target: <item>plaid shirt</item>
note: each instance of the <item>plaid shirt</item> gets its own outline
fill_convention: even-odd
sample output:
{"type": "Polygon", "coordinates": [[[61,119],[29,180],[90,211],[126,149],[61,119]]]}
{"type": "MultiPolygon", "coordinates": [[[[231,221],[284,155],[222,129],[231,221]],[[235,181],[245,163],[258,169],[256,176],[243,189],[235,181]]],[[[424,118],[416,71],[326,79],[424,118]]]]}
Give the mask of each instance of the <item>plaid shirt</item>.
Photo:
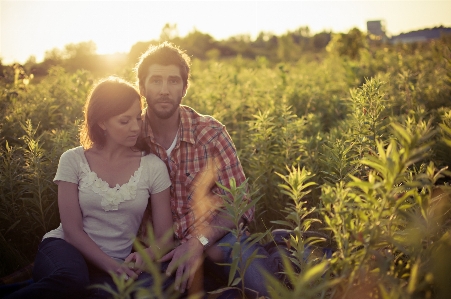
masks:
{"type": "MultiPolygon", "coordinates": [[[[166,163],[172,184],[171,189],[171,207],[174,223],[174,231],[178,240],[184,242],[191,238],[203,226],[207,226],[218,212],[218,208],[222,206],[223,199],[217,194],[226,194],[223,190],[216,185],[216,181],[230,189],[229,179],[234,178],[238,187],[245,181],[245,176],[234,145],[228,133],[223,125],[211,116],[201,115],[188,106],[180,105],[180,120],[177,142],[168,159],[166,151],[161,145],[156,142],[151,128],[145,117],[147,110],[143,114],[145,121],[143,127],[144,138],[150,147],[150,152],[155,154],[166,163]]],[[[245,212],[244,217],[248,223],[253,219],[254,208],[245,212]]]]}

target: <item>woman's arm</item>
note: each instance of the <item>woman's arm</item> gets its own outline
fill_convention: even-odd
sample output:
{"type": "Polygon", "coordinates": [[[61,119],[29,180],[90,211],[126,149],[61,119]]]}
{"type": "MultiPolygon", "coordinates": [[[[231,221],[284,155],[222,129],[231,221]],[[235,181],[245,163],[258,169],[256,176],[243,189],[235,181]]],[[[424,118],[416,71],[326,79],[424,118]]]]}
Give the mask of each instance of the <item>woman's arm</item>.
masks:
{"type": "Polygon", "coordinates": [[[121,274],[124,273],[131,277],[136,277],[135,272],[128,268],[125,264],[121,264],[116,261],[103,252],[93,240],[87,235],[83,229],[83,218],[79,203],[78,192],[78,184],[61,181],[58,184],[58,202],[60,217],[64,233],[64,239],[78,249],[87,260],[101,269],[107,272],[111,271],[117,274],[121,274]]]}
{"type": "MultiPolygon", "coordinates": [[[[160,255],[163,255],[174,248],[173,229],[173,225],[172,214],[170,204],[170,192],[168,188],[160,192],[151,195],[150,202],[152,214],[152,225],[151,227],[155,236],[156,244],[150,244],[150,247],[145,249],[146,253],[154,260],[155,256],[154,252],[158,251],[160,255]],[[157,246],[159,248],[150,248],[153,246],[157,246]]],[[[132,262],[134,268],[136,273],[139,274],[144,267],[144,261],[137,251],[129,255],[125,260],[126,263],[132,262]]]]}
{"type": "Polygon", "coordinates": [[[154,233],[157,241],[157,245],[162,249],[161,254],[165,254],[166,252],[170,250],[174,247],[173,230],[173,222],[171,209],[170,202],[170,194],[169,187],[161,192],[151,195],[152,219],[152,224],[154,233]]]}

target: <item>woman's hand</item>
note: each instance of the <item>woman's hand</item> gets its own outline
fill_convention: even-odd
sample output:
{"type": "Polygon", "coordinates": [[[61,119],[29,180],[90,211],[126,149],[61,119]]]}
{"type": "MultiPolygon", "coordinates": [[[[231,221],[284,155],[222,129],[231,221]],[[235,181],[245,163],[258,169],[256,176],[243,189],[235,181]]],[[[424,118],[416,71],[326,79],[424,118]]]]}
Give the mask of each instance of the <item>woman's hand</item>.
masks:
{"type": "Polygon", "coordinates": [[[137,279],[139,274],[143,272],[141,271],[135,271],[134,266],[135,265],[132,265],[126,261],[123,261],[125,262],[120,264],[118,263],[113,271],[117,276],[125,275],[125,280],[126,280],[130,279],[128,278],[137,279]]]}
{"type": "MultiPolygon", "coordinates": [[[[124,264],[126,264],[135,274],[140,275],[145,269],[145,263],[141,255],[137,252],[133,252],[125,259],[124,264]]],[[[153,255],[150,248],[147,248],[144,250],[147,255],[150,256],[151,260],[154,260],[153,255]]]]}

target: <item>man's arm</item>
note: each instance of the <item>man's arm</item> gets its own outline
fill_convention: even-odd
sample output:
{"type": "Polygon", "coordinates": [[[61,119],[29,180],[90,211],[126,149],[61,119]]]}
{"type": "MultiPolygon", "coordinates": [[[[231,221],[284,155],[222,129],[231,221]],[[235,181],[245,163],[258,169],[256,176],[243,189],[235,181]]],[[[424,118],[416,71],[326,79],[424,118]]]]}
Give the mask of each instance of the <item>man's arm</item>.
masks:
{"type": "Polygon", "coordinates": [[[170,252],[160,259],[160,261],[171,261],[168,266],[166,274],[169,276],[176,270],[175,289],[180,291],[182,293],[191,287],[196,272],[202,264],[204,249],[207,256],[214,262],[219,262],[223,260],[222,252],[216,243],[219,240],[229,231],[225,228],[233,229],[235,224],[220,212],[214,217],[208,227],[198,231],[201,234],[209,240],[209,244],[213,244],[206,249],[196,237],[192,237],[170,252]]]}
{"type": "MultiPolygon", "coordinates": [[[[222,255],[222,251],[219,247],[217,243],[222,237],[226,235],[230,231],[227,229],[233,229],[237,228],[232,220],[227,216],[225,211],[221,211],[213,218],[209,226],[202,228],[199,232],[208,239],[209,243],[204,253],[208,256],[208,258],[214,262],[223,262],[224,258],[222,255]]],[[[245,219],[241,218],[239,223],[245,223],[245,219]]]]}
{"type": "MultiPolygon", "coordinates": [[[[205,172],[196,176],[196,182],[193,183],[193,211],[196,216],[196,224],[185,242],[163,257],[160,261],[167,261],[171,260],[167,269],[167,275],[171,275],[176,270],[175,288],[183,292],[191,286],[195,273],[201,264],[204,251],[204,247],[197,237],[201,234],[208,239],[209,243],[213,245],[206,250],[206,254],[214,261],[222,261],[221,251],[214,244],[223,237],[228,232],[227,228],[232,229],[235,225],[231,219],[225,215],[225,211],[221,209],[223,200],[216,193],[224,194],[224,191],[217,187],[216,180],[226,187],[230,189],[230,178],[235,179],[237,185],[241,185],[245,180],[245,176],[234,145],[227,131],[223,128],[216,138],[212,152],[213,154],[209,163],[215,163],[209,166],[205,172]]],[[[247,223],[252,220],[254,212],[254,207],[245,212],[241,221],[247,223]]]]}

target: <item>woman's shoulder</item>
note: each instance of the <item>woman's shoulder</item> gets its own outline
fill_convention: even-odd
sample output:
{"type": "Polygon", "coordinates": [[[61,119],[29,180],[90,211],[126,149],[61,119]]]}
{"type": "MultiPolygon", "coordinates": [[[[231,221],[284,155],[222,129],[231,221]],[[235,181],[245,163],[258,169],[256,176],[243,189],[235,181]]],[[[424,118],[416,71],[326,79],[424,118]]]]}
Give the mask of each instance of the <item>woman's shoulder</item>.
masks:
{"type": "Polygon", "coordinates": [[[80,159],[84,153],[85,150],[84,149],[82,146],[78,146],[67,150],[60,156],[63,157],[70,159],[80,159]]]}
{"type": "Polygon", "coordinates": [[[155,169],[166,168],[166,166],[164,162],[158,157],[155,155],[151,153],[150,154],[144,155],[142,156],[143,166],[149,169],[155,169]]]}
{"type": "Polygon", "coordinates": [[[61,156],[59,162],[57,171],[54,180],[54,182],[60,181],[64,181],[73,183],[77,184],[79,179],[80,171],[82,165],[84,149],[81,147],[76,147],[66,150],[61,156]]]}
{"type": "Polygon", "coordinates": [[[151,153],[147,154],[143,154],[142,159],[147,162],[150,163],[155,163],[160,164],[160,163],[164,164],[164,162],[157,156],[154,154],[151,153]]]}

